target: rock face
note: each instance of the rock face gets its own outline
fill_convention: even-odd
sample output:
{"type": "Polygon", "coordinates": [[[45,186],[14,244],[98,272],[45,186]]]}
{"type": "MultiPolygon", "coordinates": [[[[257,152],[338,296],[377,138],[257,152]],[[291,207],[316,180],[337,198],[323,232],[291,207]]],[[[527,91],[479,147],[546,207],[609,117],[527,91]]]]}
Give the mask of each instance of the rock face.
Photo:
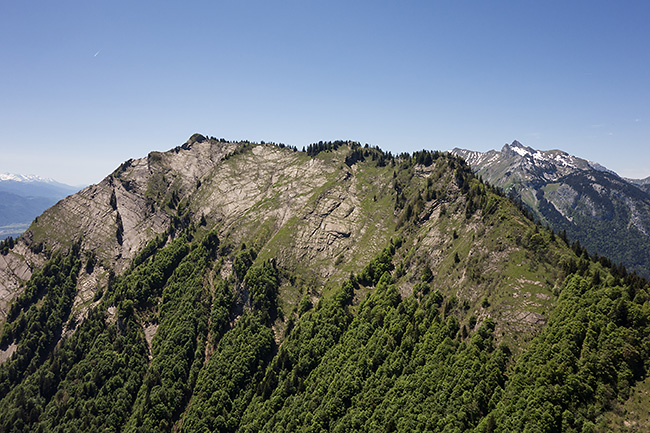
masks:
{"type": "Polygon", "coordinates": [[[606,256],[645,276],[650,275],[650,195],[647,188],[647,180],[626,180],[596,163],[579,158],[558,150],[538,151],[516,141],[509,145],[505,145],[500,152],[494,150],[484,153],[454,148],[453,153],[466,159],[478,175],[488,182],[518,196],[540,220],[548,224],[557,232],[565,231],[571,240],[577,240],[590,251],[606,256]]]}
{"type": "MultiPolygon", "coordinates": [[[[167,152],[152,152],[145,158],[126,161],[104,180],[64,199],[38,217],[21,239],[20,247],[0,259],[2,301],[1,308],[5,309],[18,292],[19,285],[31,275],[29,262],[44,262],[45,253],[34,254],[32,250],[49,252],[68,249],[78,240],[83,250],[94,253],[105,270],[112,269],[118,274],[128,267],[136,254],[151,240],[160,235],[169,236],[175,229],[204,221],[219,228],[219,236],[234,245],[253,239],[261,255],[271,255],[293,268],[313,269],[311,277],[330,278],[335,272],[333,264],[336,258],[369,260],[387,242],[389,234],[379,229],[394,224],[392,210],[383,208],[367,194],[389,194],[391,185],[381,179],[360,184],[352,168],[344,164],[345,153],[335,154],[327,161],[310,158],[303,153],[269,144],[229,143],[194,135],[186,143],[167,152]],[[360,238],[368,241],[363,247],[360,238]]],[[[87,287],[79,292],[87,302],[92,296],[87,287]]],[[[0,319],[7,314],[0,309],[0,319]]],[[[346,275],[339,269],[338,277],[346,275]]]]}
{"type": "Polygon", "coordinates": [[[31,277],[33,269],[40,267],[44,262],[46,258],[42,255],[35,254],[22,243],[17,243],[15,247],[7,255],[0,255],[0,322],[6,317],[9,306],[15,297],[19,295],[21,291],[20,284],[31,277]]]}
{"type": "Polygon", "coordinates": [[[79,241],[83,250],[93,252],[106,269],[112,269],[119,274],[127,267],[134,256],[148,241],[167,231],[176,212],[175,207],[181,198],[195,190],[199,177],[208,172],[237,148],[239,144],[191,140],[167,153],[152,152],[145,158],[127,161],[97,185],[92,185],[60,201],[37,218],[23,235],[17,246],[6,256],[0,257],[0,314],[5,314],[4,309],[18,293],[18,286],[31,276],[31,269],[44,262],[48,252],[68,250],[74,242],[79,241]],[[168,200],[162,205],[156,200],[168,200]]]}
{"type": "MultiPolygon", "coordinates": [[[[361,148],[357,143],[344,143],[338,151],[325,152],[317,156],[272,144],[232,143],[193,135],[188,142],[167,152],[152,152],[146,157],[125,162],[101,182],[61,201],[38,217],[10,254],[0,260],[2,300],[0,319],[6,318],[6,307],[20,292],[20,285],[52,252],[69,250],[75,242],[80,242],[83,257],[95,257],[97,264],[90,269],[83,269],[78,279],[73,315],[81,321],[99,289],[105,286],[111,272],[119,275],[130,267],[135,256],[153,239],[171,240],[182,229],[191,226],[217,230],[223,249],[233,251],[245,243],[257,251],[258,261],[271,260],[308,286],[315,297],[358,272],[395,238],[399,225],[417,219],[417,234],[410,233],[410,255],[404,259],[411,266],[438,269],[441,277],[432,284],[444,293],[457,293],[473,304],[479,303],[486,290],[491,290],[500,301],[492,315],[499,318],[498,330],[506,335],[510,326],[532,334],[539,326],[529,316],[539,305],[526,305],[506,295],[509,290],[550,292],[552,286],[546,283],[542,289],[514,281],[502,281],[499,276],[521,252],[514,246],[500,246],[500,224],[484,227],[476,221],[472,224],[458,176],[462,169],[455,158],[440,157],[434,164],[429,153],[427,163],[401,167],[399,160],[359,164],[365,158],[383,158],[381,151],[361,148]],[[468,261],[468,268],[459,267],[448,258],[455,253],[458,261],[468,261]]],[[[404,297],[413,293],[414,281],[399,285],[404,297]]],[[[281,302],[297,303],[296,295],[289,291],[281,294],[281,302]]],[[[220,272],[227,277],[232,271],[232,261],[227,257],[220,272]]]]}

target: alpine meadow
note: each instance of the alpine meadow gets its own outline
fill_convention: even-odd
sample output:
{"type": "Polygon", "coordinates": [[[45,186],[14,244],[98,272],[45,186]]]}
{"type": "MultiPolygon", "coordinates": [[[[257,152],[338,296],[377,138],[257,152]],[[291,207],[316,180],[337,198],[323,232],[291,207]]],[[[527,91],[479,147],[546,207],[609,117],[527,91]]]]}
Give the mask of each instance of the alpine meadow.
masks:
{"type": "Polygon", "coordinates": [[[501,432],[629,432],[650,430],[650,283],[607,257],[589,253],[584,247],[535,219],[529,209],[478,177],[460,155],[425,150],[397,155],[351,141],[318,142],[301,149],[276,143],[234,142],[196,134],[179,147],[124,162],[102,181],[64,199],[39,215],[21,237],[2,242],[0,260],[0,432],[501,432]]]}

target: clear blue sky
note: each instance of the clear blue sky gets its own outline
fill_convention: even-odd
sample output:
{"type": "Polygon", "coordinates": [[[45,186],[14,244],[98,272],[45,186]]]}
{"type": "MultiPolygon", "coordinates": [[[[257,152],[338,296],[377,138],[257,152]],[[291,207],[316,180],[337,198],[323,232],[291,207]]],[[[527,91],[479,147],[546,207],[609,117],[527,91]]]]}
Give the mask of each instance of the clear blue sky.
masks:
{"type": "Polygon", "coordinates": [[[275,1],[58,1],[2,2],[0,14],[0,172],[34,173],[72,184],[97,183],[127,158],[144,157],[150,150],[166,150],[183,143],[193,132],[234,140],[274,141],[302,147],[319,140],[352,139],[398,153],[423,149],[449,150],[455,147],[486,151],[516,140],[541,150],[558,148],[602,164],[626,177],[650,177],[650,1],[575,1],[275,1]]]}

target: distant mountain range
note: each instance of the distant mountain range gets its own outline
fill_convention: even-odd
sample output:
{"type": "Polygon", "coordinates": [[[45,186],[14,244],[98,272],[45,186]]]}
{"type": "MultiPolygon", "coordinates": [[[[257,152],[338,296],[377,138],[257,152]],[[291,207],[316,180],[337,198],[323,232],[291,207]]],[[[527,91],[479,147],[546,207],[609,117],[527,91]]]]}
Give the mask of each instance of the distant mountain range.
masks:
{"type": "Polygon", "coordinates": [[[0,239],[4,239],[10,236],[16,237],[26,230],[33,219],[61,199],[78,191],[79,188],[34,175],[25,175],[4,173],[0,175],[0,239]]]}
{"type": "Polygon", "coordinates": [[[466,159],[476,173],[489,183],[502,189],[509,194],[515,194],[532,212],[536,218],[549,225],[558,233],[566,232],[567,237],[573,241],[578,241],[590,252],[605,255],[617,263],[621,263],[629,269],[646,276],[650,275],[650,178],[642,180],[626,179],[599,164],[574,156],[559,150],[539,151],[515,141],[511,145],[506,144],[500,151],[479,152],[456,148],[451,152],[466,159]]]}
{"type": "Polygon", "coordinates": [[[633,179],[626,178],[627,181],[637,186],[650,194],[650,177],[641,180],[633,179]]]}

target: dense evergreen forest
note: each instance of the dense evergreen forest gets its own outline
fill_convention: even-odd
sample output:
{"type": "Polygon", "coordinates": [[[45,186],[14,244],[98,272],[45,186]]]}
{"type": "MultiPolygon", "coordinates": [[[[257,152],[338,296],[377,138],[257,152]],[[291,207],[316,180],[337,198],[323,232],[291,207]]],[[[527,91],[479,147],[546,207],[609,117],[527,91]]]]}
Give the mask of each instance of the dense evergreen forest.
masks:
{"type": "MultiPolygon", "coordinates": [[[[395,217],[391,235],[375,256],[351,269],[357,269],[330,288],[286,263],[255,236],[241,243],[221,234],[218,226],[203,215],[188,216],[189,203],[179,199],[169,207],[176,213],[168,230],[148,242],[123,273],[111,272],[80,319],[72,310],[79,275],[92,273],[99,263],[95,254],[81,249],[79,241],[60,251],[49,251],[45,265],[33,274],[11,306],[1,333],[1,349],[16,348],[12,357],[0,365],[0,430],[4,432],[165,432],[323,432],[605,432],[604,416],[627,399],[635,385],[647,378],[650,365],[650,287],[647,281],[602,257],[592,257],[581,247],[535,223],[497,190],[475,178],[463,160],[435,151],[396,156],[350,142],[313,144],[304,152],[278,147],[306,158],[330,157],[338,152],[347,166],[370,167],[387,174],[387,200],[395,217]],[[501,331],[498,290],[506,270],[482,270],[479,258],[504,252],[506,243],[521,256],[527,272],[541,272],[551,285],[549,312],[533,331],[522,331],[521,338],[501,331]],[[428,257],[435,253],[419,247],[425,224],[444,225],[450,247],[433,268],[428,257]],[[480,256],[467,252],[468,246],[488,237],[493,227],[495,248],[480,256]],[[457,274],[480,293],[471,296],[452,289],[457,274]]],[[[123,227],[120,219],[116,235],[121,245],[123,227]]],[[[346,266],[345,259],[335,258],[337,266],[346,266]]]]}

